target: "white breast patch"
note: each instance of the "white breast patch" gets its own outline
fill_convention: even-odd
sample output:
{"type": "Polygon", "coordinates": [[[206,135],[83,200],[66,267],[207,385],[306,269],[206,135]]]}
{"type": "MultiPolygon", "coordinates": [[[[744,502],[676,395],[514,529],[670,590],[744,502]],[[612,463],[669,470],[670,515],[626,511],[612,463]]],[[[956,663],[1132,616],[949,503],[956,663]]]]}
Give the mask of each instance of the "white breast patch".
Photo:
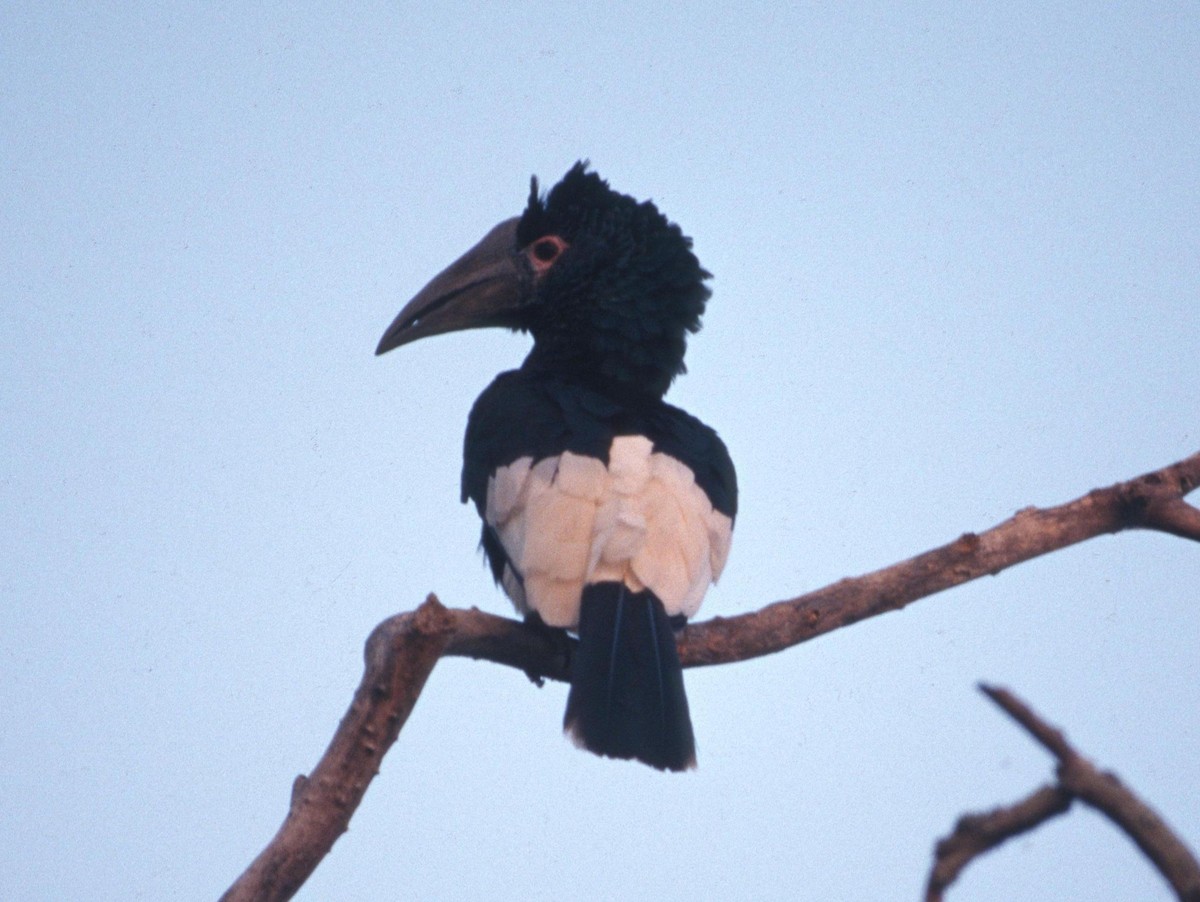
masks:
{"type": "Polygon", "coordinates": [[[716,582],[728,557],[732,532],[732,519],[713,509],[706,494],[695,482],[692,471],[673,457],[654,451],[650,440],[642,436],[618,436],[612,441],[607,468],[599,459],[568,453],[533,464],[528,456],[499,469],[489,480],[485,507],[487,523],[494,528],[512,566],[501,578],[505,590],[521,613],[536,611],[550,627],[576,628],[584,584],[620,580],[636,592],[648,587],[662,601],[668,615],[694,616],[710,583],[716,582]]]}

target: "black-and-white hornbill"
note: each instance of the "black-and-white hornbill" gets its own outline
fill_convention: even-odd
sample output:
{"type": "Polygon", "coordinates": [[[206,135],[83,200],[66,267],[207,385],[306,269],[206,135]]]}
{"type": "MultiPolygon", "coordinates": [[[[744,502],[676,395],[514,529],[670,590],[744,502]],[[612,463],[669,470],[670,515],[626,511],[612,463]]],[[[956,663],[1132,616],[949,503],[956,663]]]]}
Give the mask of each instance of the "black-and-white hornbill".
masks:
{"type": "Polygon", "coordinates": [[[422,337],[474,327],[497,326],[531,333],[535,345],[519,369],[500,374],[478,399],[469,416],[464,445],[462,501],[473,501],[483,522],[482,547],[494,576],[521,613],[578,634],[564,728],[577,744],[602,756],[639,760],[660,769],[683,770],[695,765],[695,744],[673,631],[697,612],[709,584],[719,577],[729,553],[737,496],[735,469],[715,431],[662,399],[675,376],[683,372],[687,333],[697,331],[710,291],[689,239],[653,205],[615,192],[580,162],[546,196],[539,196],[536,177],[524,214],[495,226],[478,244],[436,277],[406,305],[385,332],[375,353],[380,354],[422,337]]]}

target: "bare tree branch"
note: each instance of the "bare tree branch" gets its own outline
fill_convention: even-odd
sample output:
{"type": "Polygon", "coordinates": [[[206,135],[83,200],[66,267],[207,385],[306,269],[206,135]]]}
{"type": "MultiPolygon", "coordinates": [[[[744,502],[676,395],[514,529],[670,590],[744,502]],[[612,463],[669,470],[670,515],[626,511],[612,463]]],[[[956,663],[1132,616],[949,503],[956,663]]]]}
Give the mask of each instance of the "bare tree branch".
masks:
{"type": "Polygon", "coordinates": [[[1200,902],[1200,865],[1190,851],[1156,812],[1120,782],[1116,775],[1099,769],[1071,746],[1060,731],[1048,725],[1027,705],[1006,689],[981,685],[983,691],[1059,760],[1057,771],[1060,787],[1104,814],[1133,840],[1171,885],[1179,898],[1185,902],[1200,902]]]}
{"type": "Polygon", "coordinates": [[[222,897],[222,902],[244,902],[291,899],[346,828],[369,784],[411,712],[430,672],[442,653],[455,625],[452,615],[431,595],[416,612],[399,615],[381,623],[368,639],[365,651],[365,672],[352,703],[321,760],[309,777],[299,776],[294,782],[289,813],[273,840],[222,897]]]}
{"type": "Polygon", "coordinates": [[[1200,510],[1179,498],[1165,498],[1146,509],[1143,522],[1146,527],[1169,533],[1184,538],[1200,541],[1200,510]]]}
{"type": "Polygon", "coordinates": [[[994,575],[1016,564],[1095,537],[1132,528],[1158,529],[1200,541],[1200,529],[1189,532],[1186,521],[1200,519],[1200,511],[1180,499],[1200,484],[1200,452],[1177,463],[1126,482],[1093,491],[1067,504],[1047,509],[1025,508],[1008,520],[980,534],[967,533],[951,543],[873,573],[841,581],[798,598],[774,603],[756,612],[727,619],[718,618],[686,628],[680,636],[680,656],[685,666],[727,663],[770,654],[863,619],[905,607],[909,603],[985,575],[994,575]],[[1181,506],[1191,512],[1190,519],[1179,512],[1164,513],[1181,506]]]}
{"type": "MultiPolygon", "coordinates": [[[[715,619],[686,626],[678,636],[680,658],[685,667],[725,664],[771,654],[866,618],[901,609],[914,601],[986,575],[994,575],[1018,563],[1100,536],[1135,528],[1150,529],[1200,541],[1200,510],[1181,499],[1200,484],[1200,456],[1199,452],[1175,464],[1091,493],[1055,508],[1025,508],[1010,519],[980,534],[966,533],[953,542],[873,573],[843,580],[813,592],[736,617],[715,619]]],[[[452,639],[445,653],[506,664],[546,678],[566,681],[569,650],[543,636],[530,636],[526,627],[514,621],[473,610],[456,612],[466,633],[463,640],[452,639]]]]}
{"type": "Polygon", "coordinates": [[[970,862],[1018,834],[1029,831],[1053,817],[1066,811],[1075,797],[1102,812],[1131,838],[1172,886],[1181,902],[1200,902],[1200,865],[1166,823],[1112,774],[1101,771],[1074,750],[1061,731],[1041,720],[1031,708],[1006,689],[980,684],[980,689],[1058,759],[1058,785],[1043,787],[1015,805],[980,815],[962,816],[950,836],[938,842],[927,887],[926,902],[942,902],[944,892],[970,862]]]}
{"type": "MultiPolygon", "coordinates": [[[[574,641],[560,631],[541,629],[476,610],[447,610],[431,595],[416,612],[400,614],[380,624],[367,642],[366,671],[349,710],[312,776],[296,780],[291,809],[277,834],[222,900],[282,900],[291,898],[346,827],[386,751],[395,740],[437,659],[443,655],[465,656],[516,667],[536,679],[567,680],[574,641]]],[[[1200,512],[1181,499],[1200,483],[1199,453],[1170,466],[1050,509],[1028,508],[982,534],[967,533],[949,544],[887,568],[733,618],[719,618],[686,627],[678,637],[681,661],[687,667],[729,663],[769,654],[867,618],[901,608],[918,599],[1093,537],[1132,528],[1148,528],[1200,541],[1200,512]]]]}
{"type": "Polygon", "coordinates": [[[959,819],[951,835],[939,841],[935,851],[935,862],[930,874],[926,892],[926,902],[942,902],[944,892],[971,861],[1013,837],[1033,829],[1051,818],[1066,812],[1074,797],[1060,786],[1044,786],[1016,804],[980,814],[967,814],[959,819]]]}

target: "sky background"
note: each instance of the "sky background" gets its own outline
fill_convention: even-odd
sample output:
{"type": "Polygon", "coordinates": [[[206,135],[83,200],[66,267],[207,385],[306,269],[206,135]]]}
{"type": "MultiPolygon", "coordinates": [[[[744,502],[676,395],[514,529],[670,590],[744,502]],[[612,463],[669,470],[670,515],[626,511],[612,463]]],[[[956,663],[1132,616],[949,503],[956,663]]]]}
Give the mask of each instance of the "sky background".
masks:
{"type": "MultiPolygon", "coordinates": [[[[374,359],[376,340],[405,300],[495,223],[522,210],[533,172],[548,186],[582,157],[621,191],[653,200],[685,230],[715,281],[708,316],[669,399],[718,428],[739,467],[741,503],[730,564],[700,615],[733,615],[893,563],[1035,505],[1048,506],[1175,461],[1200,447],[1200,8],[1195,3],[767,4],[64,4],[12,2],[0,14],[0,537],[0,894],[5,900],[215,899],[251,860],[282,822],[293,778],[317,762],[360,679],[362,643],[377,622],[437,592],[446,605],[510,612],[477,553],[477,515],[458,502],[461,435],[471,402],[497,372],[520,364],[529,340],[495,331],[447,335],[374,359]]],[[[1052,778],[1052,759],[974,689],[980,679],[1007,685],[1152,803],[1194,848],[1200,845],[1200,547],[1149,532],[1097,539],[762,660],[686,673],[701,766],[683,777],[581,754],[559,734],[566,687],[535,688],[517,671],[465,660],[442,661],[353,821],[299,899],[917,899],[936,843],[961,813],[1011,802],[1052,778]]],[[[1081,808],[973,865],[949,894],[955,902],[1172,898],[1140,853],[1102,818],[1081,808]]]]}

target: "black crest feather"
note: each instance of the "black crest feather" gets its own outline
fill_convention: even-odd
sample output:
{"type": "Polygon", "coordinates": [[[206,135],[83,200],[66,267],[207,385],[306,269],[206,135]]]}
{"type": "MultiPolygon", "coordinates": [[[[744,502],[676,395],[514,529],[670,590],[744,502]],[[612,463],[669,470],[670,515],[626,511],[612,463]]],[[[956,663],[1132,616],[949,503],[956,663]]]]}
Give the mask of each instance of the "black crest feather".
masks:
{"type": "Polygon", "coordinates": [[[687,332],[697,332],[711,290],[704,283],[711,275],[701,267],[692,250],[692,241],[650,201],[641,201],[614,190],[581,159],[545,195],[533,178],[529,200],[517,229],[518,244],[524,248],[543,236],[556,235],[570,247],[539,288],[542,304],[528,326],[537,342],[532,360],[560,369],[594,374],[614,391],[639,391],[661,396],[683,368],[687,332]]]}

